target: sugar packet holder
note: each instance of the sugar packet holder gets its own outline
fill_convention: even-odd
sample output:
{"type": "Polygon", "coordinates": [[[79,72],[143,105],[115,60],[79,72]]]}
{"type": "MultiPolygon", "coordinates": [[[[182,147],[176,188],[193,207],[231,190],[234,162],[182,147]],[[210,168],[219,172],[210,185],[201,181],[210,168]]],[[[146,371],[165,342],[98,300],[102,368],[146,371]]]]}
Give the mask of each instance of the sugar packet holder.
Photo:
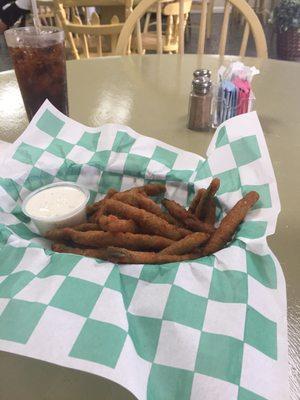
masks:
{"type": "Polygon", "coordinates": [[[215,128],[228,119],[240,114],[252,111],[254,110],[255,96],[251,88],[251,81],[255,75],[259,74],[259,70],[254,67],[249,67],[240,62],[234,62],[227,67],[221,66],[218,72],[218,83],[214,89],[212,108],[212,126],[215,128]]]}

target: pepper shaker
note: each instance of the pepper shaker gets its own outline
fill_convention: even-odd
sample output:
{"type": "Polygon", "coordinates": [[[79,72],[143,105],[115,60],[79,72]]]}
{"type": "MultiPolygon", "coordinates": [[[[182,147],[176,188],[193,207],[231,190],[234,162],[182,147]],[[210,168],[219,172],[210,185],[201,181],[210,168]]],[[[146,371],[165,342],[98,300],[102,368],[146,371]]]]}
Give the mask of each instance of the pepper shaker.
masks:
{"type": "Polygon", "coordinates": [[[189,129],[197,131],[206,131],[210,129],[211,123],[211,114],[212,92],[211,88],[212,84],[210,77],[204,76],[203,75],[193,79],[192,84],[192,90],[190,94],[189,104],[188,127],[189,129]]]}

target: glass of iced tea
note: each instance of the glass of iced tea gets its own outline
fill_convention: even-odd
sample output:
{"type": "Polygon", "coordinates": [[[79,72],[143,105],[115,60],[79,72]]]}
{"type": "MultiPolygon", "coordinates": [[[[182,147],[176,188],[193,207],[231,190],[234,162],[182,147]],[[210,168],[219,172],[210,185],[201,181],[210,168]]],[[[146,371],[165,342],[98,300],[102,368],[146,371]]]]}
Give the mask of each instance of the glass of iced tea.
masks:
{"type": "Polygon", "coordinates": [[[31,120],[46,98],[58,109],[68,116],[67,80],[66,73],[66,63],[64,45],[64,32],[58,28],[54,27],[44,27],[37,31],[35,27],[26,27],[22,28],[14,28],[5,31],[5,37],[14,65],[16,75],[29,121],[31,120]]]}

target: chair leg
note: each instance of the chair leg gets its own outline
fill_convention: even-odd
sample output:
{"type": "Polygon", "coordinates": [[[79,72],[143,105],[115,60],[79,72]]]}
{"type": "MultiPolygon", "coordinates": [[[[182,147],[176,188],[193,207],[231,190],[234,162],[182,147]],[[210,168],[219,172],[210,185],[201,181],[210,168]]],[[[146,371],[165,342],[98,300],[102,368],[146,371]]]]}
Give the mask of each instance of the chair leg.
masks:
{"type": "Polygon", "coordinates": [[[207,39],[210,39],[211,35],[212,24],[213,12],[214,4],[214,0],[210,0],[209,4],[208,5],[207,16],[207,20],[206,33],[207,39]]]}

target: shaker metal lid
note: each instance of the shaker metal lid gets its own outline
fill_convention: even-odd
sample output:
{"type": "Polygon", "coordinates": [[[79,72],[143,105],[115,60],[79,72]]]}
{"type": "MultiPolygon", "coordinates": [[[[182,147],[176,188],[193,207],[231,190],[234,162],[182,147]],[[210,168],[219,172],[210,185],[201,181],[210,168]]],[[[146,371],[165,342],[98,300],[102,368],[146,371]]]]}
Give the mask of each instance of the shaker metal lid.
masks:
{"type": "Polygon", "coordinates": [[[203,76],[201,76],[201,77],[193,79],[192,83],[193,89],[197,92],[199,92],[205,94],[208,92],[212,84],[212,82],[205,77],[203,76]]]}
{"type": "Polygon", "coordinates": [[[203,76],[209,78],[211,77],[211,71],[208,69],[198,69],[193,72],[194,79],[195,78],[201,77],[203,76]]]}

